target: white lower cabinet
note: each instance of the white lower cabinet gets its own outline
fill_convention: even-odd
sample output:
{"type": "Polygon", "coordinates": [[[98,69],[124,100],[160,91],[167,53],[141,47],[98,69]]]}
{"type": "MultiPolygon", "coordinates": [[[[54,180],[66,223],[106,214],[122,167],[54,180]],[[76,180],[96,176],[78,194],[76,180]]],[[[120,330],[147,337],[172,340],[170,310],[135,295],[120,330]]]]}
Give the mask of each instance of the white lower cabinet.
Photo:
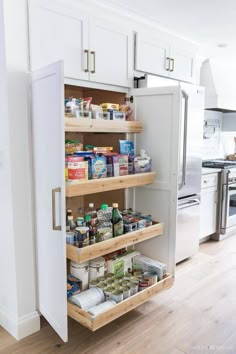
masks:
{"type": "Polygon", "coordinates": [[[217,231],[218,201],[218,174],[216,173],[214,174],[202,175],[201,203],[200,227],[200,239],[202,239],[213,234],[217,231]]]}

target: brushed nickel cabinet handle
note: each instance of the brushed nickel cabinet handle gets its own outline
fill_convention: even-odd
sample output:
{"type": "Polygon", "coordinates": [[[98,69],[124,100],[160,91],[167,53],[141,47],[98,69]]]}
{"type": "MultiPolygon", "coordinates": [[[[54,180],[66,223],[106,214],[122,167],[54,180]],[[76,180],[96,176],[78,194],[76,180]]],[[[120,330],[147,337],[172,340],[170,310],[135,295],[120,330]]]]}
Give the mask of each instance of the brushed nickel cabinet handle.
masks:
{"type": "Polygon", "coordinates": [[[61,193],[61,189],[59,186],[58,188],[52,189],[52,226],[53,230],[58,231],[60,231],[62,229],[61,225],[57,225],[56,222],[56,193],[61,193]]]}
{"type": "Polygon", "coordinates": [[[166,71],[170,71],[170,57],[166,57],[166,65],[165,69],[166,71]]]}
{"type": "Polygon", "coordinates": [[[87,72],[89,72],[89,50],[85,49],[87,50],[84,50],[84,52],[86,55],[87,60],[86,61],[87,66],[84,71],[87,72]]]}
{"type": "Polygon", "coordinates": [[[173,72],[175,67],[175,60],[172,58],[170,58],[171,66],[170,72],[173,72]]]}
{"type": "Polygon", "coordinates": [[[96,66],[95,68],[96,63],[95,65],[96,59],[96,55],[95,51],[91,51],[90,54],[91,52],[91,56],[92,54],[94,58],[93,63],[93,71],[92,69],[91,73],[95,73],[96,71],[96,66]]]}

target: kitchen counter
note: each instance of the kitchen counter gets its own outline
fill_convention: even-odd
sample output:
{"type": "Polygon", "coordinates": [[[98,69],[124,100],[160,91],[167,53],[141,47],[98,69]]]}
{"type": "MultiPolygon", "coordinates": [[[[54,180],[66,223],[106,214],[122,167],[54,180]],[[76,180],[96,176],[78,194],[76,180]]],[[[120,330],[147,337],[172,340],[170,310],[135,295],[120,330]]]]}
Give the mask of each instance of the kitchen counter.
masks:
{"type": "Polygon", "coordinates": [[[209,174],[217,173],[221,172],[221,169],[216,168],[212,168],[202,167],[202,175],[209,174]]]}

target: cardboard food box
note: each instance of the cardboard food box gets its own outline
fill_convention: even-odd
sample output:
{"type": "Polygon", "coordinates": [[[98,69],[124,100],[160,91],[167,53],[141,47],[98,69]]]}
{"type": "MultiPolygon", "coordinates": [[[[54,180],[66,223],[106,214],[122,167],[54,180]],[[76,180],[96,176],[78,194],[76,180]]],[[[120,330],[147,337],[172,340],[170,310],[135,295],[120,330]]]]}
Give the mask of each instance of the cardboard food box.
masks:
{"type": "Polygon", "coordinates": [[[138,255],[133,258],[133,270],[140,270],[144,272],[147,272],[154,273],[158,275],[158,280],[162,280],[166,275],[167,271],[167,265],[158,261],[152,259],[144,256],[142,255],[138,255]]]}
{"type": "Polygon", "coordinates": [[[102,103],[101,106],[103,110],[103,111],[114,110],[119,111],[120,104],[119,106],[119,104],[111,103],[102,103]]]}
{"type": "Polygon", "coordinates": [[[88,173],[89,179],[96,179],[103,178],[107,177],[107,167],[106,160],[105,156],[101,156],[95,155],[97,156],[89,156],[84,158],[88,161],[88,173]]]}
{"type": "Polygon", "coordinates": [[[122,276],[127,272],[130,270],[132,270],[132,259],[136,256],[140,255],[140,252],[136,251],[131,251],[133,252],[127,252],[127,254],[114,258],[116,259],[111,259],[107,261],[107,269],[108,273],[112,273],[118,276],[122,276]]]}

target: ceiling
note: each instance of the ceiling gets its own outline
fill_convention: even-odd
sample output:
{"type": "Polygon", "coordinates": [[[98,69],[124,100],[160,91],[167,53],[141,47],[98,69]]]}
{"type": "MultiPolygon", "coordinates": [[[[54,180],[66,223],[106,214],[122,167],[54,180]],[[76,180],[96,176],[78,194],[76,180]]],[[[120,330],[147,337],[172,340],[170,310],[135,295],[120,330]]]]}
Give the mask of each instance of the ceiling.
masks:
{"type": "Polygon", "coordinates": [[[214,49],[218,52],[227,52],[227,54],[236,52],[236,0],[230,0],[169,0],[167,1],[163,0],[99,0],[98,2],[106,3],[114,8],[120,8],[124,11],[132,12],[136,15],[143,17],[154,22],[159,26],[175,34],[199,43],[203,46],[214,51],[214,49]],[[217,47],[217,44],[227,44],[227,47],[221,48],[217,47]]]}

